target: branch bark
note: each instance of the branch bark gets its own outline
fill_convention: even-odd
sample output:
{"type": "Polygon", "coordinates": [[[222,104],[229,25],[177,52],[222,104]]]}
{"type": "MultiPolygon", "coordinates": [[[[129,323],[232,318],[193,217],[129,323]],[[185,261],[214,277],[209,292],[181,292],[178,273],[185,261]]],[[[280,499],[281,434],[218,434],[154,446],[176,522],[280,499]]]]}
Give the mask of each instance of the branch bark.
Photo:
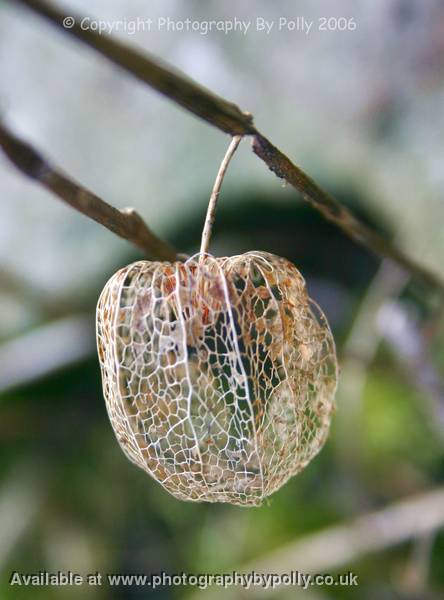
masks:
{"type": "Polygon", "coordinates": [[[368,248],[380,256],[392,259],[406,271],[414,275],[427,285],[439,288],[444,292],[444,283],[442,279],[423,267],[403,253],[399,248],[361,222],[343,205],[332,196],[323,190],[307,175],[286,156],[268,140],[260,134],[253,135],[252,144],[253,152],[265,162],[271,171],[291,185],[301,194],[302,198],[310,204],[328,220],[335,224],[356,242],[368,248]]]}
{"type": "Polygon", "coordinates": [[[408,272],[432,288],[444,294],[444,282],[441,277],[430,271],[406,255],[390,242],[359,221],[350,211],[322,189],[307,175],[261,134],[253,124],[253,118],[250,113],[242,111],[235,105],[207,90],[174,69],[147,55],[143,54],[108,36],[81,27],[82,18],[69,14],[74,20],[74,25],[68,29],[62,24],[68,15],[60,11],[44,0],[9,0],[11,2],[25,6],[44,18],[61,30],[88,45],[111,61],[197,116],[221,130],[234,136],[241,135],[253,135],[253,151],[279,177],[284,179],[299,192],[304,200],[308,202],[326,218],[338,226],[355,241],[382,256],[392,259],[408,272]]]}
{"type": "Polygon", "coordinates": [[[10,132],[6,126],[0,122],[0,144],[5,154],[18,170],[26,176],[36,181],[78,211],[99,223],[120,237],[129,240],[149,256],[163,260],[173,261],[177,259],[177,254],[174,248],[159,238],[151,231],[137,212],[130,208],[119,210],[106,202],[87,189],[83,187],[54,167],[34,148],[10,132]]]}
{"type": "Polygon", "coordinates": [[[39,0],[12,0],[26,6],[74,37],[93,48],[114,63],[133,74],[137,78],[146,83],[199,117],[225,132],[234,135],[241,135],[255,132],[251,114],[242,112],[235,104],[231,103],[202,87],[185,75],[162,64],[159,60],[139,52],[112,38],[81,27],[82,17],[76,16],[70,10],[69,17],[74,19],[74,24],[68,28],[64,27],[63,23],[67,16],[47,2],[39,0]]]}

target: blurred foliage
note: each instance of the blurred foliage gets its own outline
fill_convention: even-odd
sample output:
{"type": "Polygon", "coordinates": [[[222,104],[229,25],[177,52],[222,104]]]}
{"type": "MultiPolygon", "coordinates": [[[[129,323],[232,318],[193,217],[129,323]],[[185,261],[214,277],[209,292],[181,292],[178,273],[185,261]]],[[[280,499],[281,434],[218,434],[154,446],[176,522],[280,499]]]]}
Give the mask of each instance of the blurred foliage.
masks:
{"type": "MultiPolygon", "coordinates": [[[[44,496],[36,518],[10,556],[2,572],[68,569],[79,572],[125,573],[172,572],[221,572],[236,569],[303,535],[382,506],[395,499],[444,481],[444,455],[442,442],[428,427],[421,394],[408,386],[388,349],[382,346],[367,374],[362,410],[347,442],[339,436],[338,422],[341,418],[341,396],[330,440],[315,461],[258,510],[230,506],[180,503],[168,495],[161,487],[125,459],[118,446],[107,419],[100,384],[100,374],[95,356],[31,385],[6,393],[1,400],[2,414],[0,430],[4,448],[0,474],[5,483],[21,463],[32,472],[44,496]],[[341,450],[350,442],[361,450],[351,459],[341,450]]],[[[221,205],[214,238],[216,252],[260,247],[295,259],[307,279],[309,288],[330,316],[338,342],[346,339],[351,322],[378,264],[375,259],[302,205],[275,205],[274,199],[252,193],[237,211],[238,198],[227,198],[227,207],[221,205]],[[347,263],[333,259],[347,256],[347,263]]],[[[402,597],[403,574],[410,557],[410,543],[361,560],[347,567],[360,575],[359,598],[402,597]]],[[[191,590],[169,589],[155,591],[127,587],[120,589],[63,589],[63,598],[163,598],[188,596],[191,590]]],[[[191,217],[182,221],[174,242],[191,252],[198,240],[199,218],[191,217]]],[[[3,598],[60,598],[60,592],[56,588],[17,590],[3,583],[0,592],[3,598]]],[[[430,586],[441,589],[444,547],[439,537],[435,543],[430,572],[430,586]]],[[[356,598],[352,589],[332,587],[321,590],[333,598],[356,598]]],[[[87,302],[92,324],[95,295],[87,302]]],[[[128,255],[123,262],[136,257],[128,255]]]]}

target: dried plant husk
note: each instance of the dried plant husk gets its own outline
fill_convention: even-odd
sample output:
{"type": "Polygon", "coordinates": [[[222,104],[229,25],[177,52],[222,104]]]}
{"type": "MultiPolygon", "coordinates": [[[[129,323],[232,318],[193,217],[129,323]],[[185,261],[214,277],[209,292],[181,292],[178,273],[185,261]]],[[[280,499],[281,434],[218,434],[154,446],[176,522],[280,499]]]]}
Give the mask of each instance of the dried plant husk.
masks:
{"type": "Polygon", "coordinates": [[[337,382],[337,365],[334,342],[329,326],[322,312],[308,296],[304,280],[295,266],[285,259],[265,252],[249,252],[239,256],[216,258],[208,254],[196,255],[184,262],[173,263],[140,261],[119,270],[107,283],[99,299],[97,310],[97,337],[104,392],[109,416],[117,438],[126,456],[147,472],[177,498],[192,501],[227,502],[240,505],[257,505],[307,465],[322,447],[328,434],[337,382]]]}

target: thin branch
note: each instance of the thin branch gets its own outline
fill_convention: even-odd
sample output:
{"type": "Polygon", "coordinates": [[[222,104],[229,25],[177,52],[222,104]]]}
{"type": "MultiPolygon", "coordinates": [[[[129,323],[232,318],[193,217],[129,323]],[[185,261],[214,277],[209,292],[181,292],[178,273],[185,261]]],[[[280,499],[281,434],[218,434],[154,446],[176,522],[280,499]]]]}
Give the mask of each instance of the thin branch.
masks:
{"type": "Polygon", "coordinates": [[[99,223],[117,235],[131,242],[148,255],[159,259],[172,261],[176,259],[177,254],[174,248],[159,238],[150,230],[136,211],[130,208],[119,210],[109,204],[65,175],[61,171],[54,167],[31,146],[11,133],[5,125],[0,122],[0,144],[5,154],[18,170],[28,177],[36,181],[75,209],[99,223]]]}
{"type": "Polygon", "coordinates": [[[426,284],[444,291],[444,281],[439,277],[407,256],[393,244],[361,222],[344,206],[333,197],[323,190],[307,175],[276,147],[260,134],[253,135],[252,145],[254,153],[265,162],[271,171],[294,187],[301,195],[303,199],[309,203],[316,209],[328,220],[335,224],[356,242],[370,249],[381,256],[389,258],[396,262],[405,270],[411,273],[426,284]]]}
{"type": "Polygon", "coordinates": [[[296,569],[301,572],[312,573],[329,572],[344,566],[355,564],[366,555],[401,543],[413,538],[441,529],[444,525],[444,486],[394,503],[382,509],[308,535],[274,551],[243,567],[243,571],[286,573],[296,569]]]}
{"type": "Polygon", "coordinates": [[[69,28],[64,27],[63,23],[67,16],[47,2],[38,0],[12,0],[25,5],[50,21],[66,32],[90,46],[117,65],[130,72],[140,80],[146,83],[199,117],[218,128],[233,135],[255,133],[251,114],[242,112],[235,104],[227,101],[201,86],[178,71],[172,71],[170,67],[162,64],[159,60],[137,51],[116,40],[81,26],[82,17],[78,17],[70,10],[68,19],[74,19],[74,23],[70,22],[69,28]]]}
{"type": "Polygon", "coordinates": [[[44,0],[9,0],[14,3],[24,5],[49,21],[65,33],[69,34],[90,46],[110,60],[186,109],[223,131],[232,135],[253,135],[253,151],[280,177],[284,179],[300,192],[304,200],[308,202],[325,217],[338,226],[354,240],[377,254],[392,259],[413,275],[442,294],[444,290],[444,280],[407,256],[390,242],[359,221],[351,212],[318,186],[315,182],[256,130],[251,113],[241,111],[235,104],[231,103],[207,90],[172,68],[105,35],[80,26],[82,19],[69,12],[75,21],[73,27],[67,28],[62,24],[68,15],[56,9],[44,0]]]}
{"type": "Polygon", "coordinates": [[[237,148],[243,136],[234,136],[231,141],[223,160],[218,171],[212,192],[210,198],[203,230],[200,251],[201,254],[207,253],[211,236],[212,230],[214,224],[218,198],[223,180],[229,163],[237,148]]]}
{"type": "MultiPolygon", "coordinates": [[[[384,550],[412,539],[438,532],[444,525],[444,485],[433,490],[397,501],[379,510],[303,536],[266,554],[260,558],[236,567],[243,574],[250,575],[254,573],[285,575],[296,571],[301,574],[334,573],[346,567],[358,575],[358,585],[362,584],[357,569],[352,567],[358,564],[369,554],[384,550]]],[[[252,585],[248,588],[243,588],[241,597],[245,600],[252,598],[286,597],[282,592],[282,586],[265,588],[258,585],[252,585]]],[[[311,597],[314,588],[309,585],[306,589],[301,587],[292,588],[290,597],[311,597]]],[[[222,588],[211,587],[205,595],[212,600],[223,600],[226,596],[222,588]]],[[[189,596],[189,600],[198,600],[200,594],[194,593],[189,596]]]]}

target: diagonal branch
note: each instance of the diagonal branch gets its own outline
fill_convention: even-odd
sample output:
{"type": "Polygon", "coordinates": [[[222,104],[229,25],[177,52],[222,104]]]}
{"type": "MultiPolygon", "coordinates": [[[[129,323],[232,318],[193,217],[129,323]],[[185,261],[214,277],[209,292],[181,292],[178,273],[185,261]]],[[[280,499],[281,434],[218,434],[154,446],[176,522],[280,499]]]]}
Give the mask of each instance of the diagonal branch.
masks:
{"type": "Polygon", "coordinates": [[[146,83],[199,117],[220,129],[233,135],[254,133],[255,129],[252,122],[252,116],[248,113],[244,113],[234,104],[227,101],[201,86],[178,71],[172,71],[170,67],[165,66],[158,60],[129,47],[118,41],[89,29],[81,26],[82,18],[69,13],[69,17],[45,1],[37,0],[13,0],[27,6],[66,32],[90,46],[113,62],[131,73],[140,80],[146,83]],[[64,26],[64,22],[70,25],[64,26]]]}
{"type": "Polygon", "coordinates": [[[253,152],[265,162],[271,171],[294,187],[301,195],[303,199],[309,203],[328,220],[335,224],[356,242],[368,248],[377,254],[391,259],[397,263],[406,271],[414,275],[429,286],[439,288],[444,291],[444,283],[442,279],[417,263],[402,252],[398,247],[357,219],[351,211],[322,189],[308,176],[277,148],[259,133],[253,136],[252,144],[253,152]]]}
{"type": "Polygon", "coordinates": [[[392,259],[417,278],[442,294],[444,290],[444,280],[407,256],[390,242],[358,220],[350,211],[318,186],[315,182],[256,130],[251,113],[241,111],[236,105],[212,93],[172,68],[147,55],[141,53],[112,38],[81,26],[82,18],[69,16],[54,7],[45,0],[9,0],[14,3],[24,5],[46,19],[61,30],[82,41],[122,68],[202,119],[232,136],[253,135],[253,150],[257,156],[263,160],[272,171],[285,180],[301,193],[303,199],[308,202],[326,218],[341,228],[350,238],[378,254],[392,259]],[[66,19],[69,19],[69,28],[65,27],[66,19]]]}
{"type": "Polygon", "coordinates": [[[345,565],[356,563],[364,556],[404,542],[412,538],[442,529],[444,522],[444,485],[397,501],[383,508],[345,522],[308,535],[277,549],[246,567],[257,572],[287,573],[296,567],[300,572],[315,573],[335,570],[345,565]]]}
{"type": "Polygon", "coordinates": [[[177,256],[175,249],[152,233],[137,212],[132,209],[125,209],[121,211],[110,205],[100,198],[65,175],[61,171],[54,167],[31,146],[11,133],[4,124],[0,122],[0,144],[5,154],[18,170],[28,177],[36,181],[75,209],[99,223],[117,235],[130,241],[150,256],[163,260],[175,260],[177,256]]]}

